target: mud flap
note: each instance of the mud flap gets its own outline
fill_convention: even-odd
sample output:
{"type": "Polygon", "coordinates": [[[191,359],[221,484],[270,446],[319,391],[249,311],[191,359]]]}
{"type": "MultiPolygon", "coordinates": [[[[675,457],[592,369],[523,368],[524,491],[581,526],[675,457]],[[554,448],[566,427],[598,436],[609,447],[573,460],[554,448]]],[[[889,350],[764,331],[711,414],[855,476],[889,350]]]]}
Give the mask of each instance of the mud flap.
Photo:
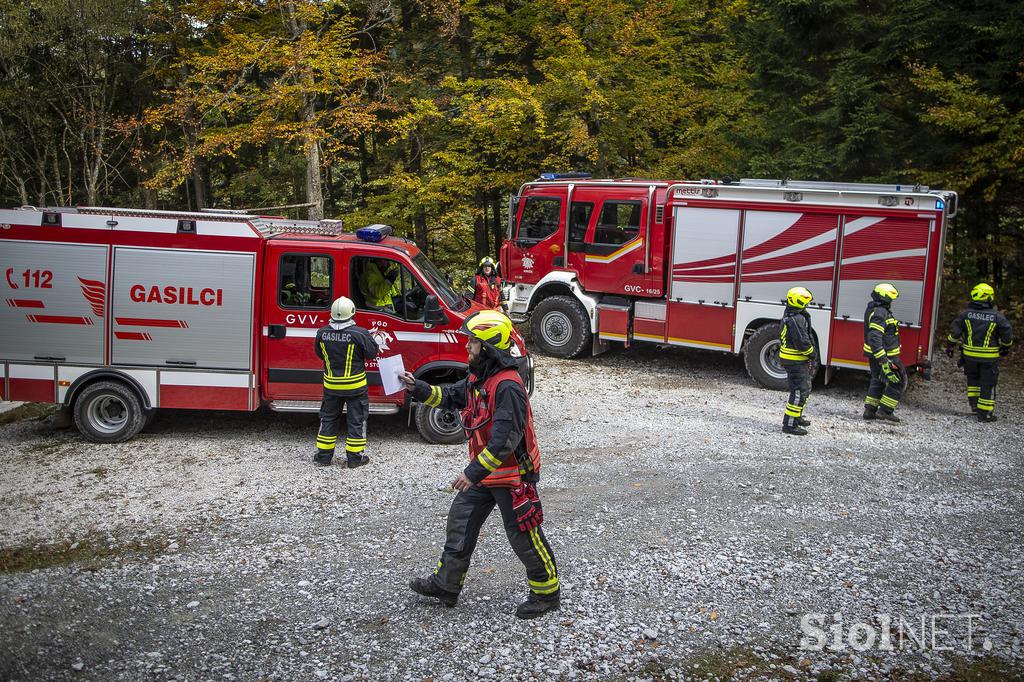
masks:
{"type": "Polygon", "coordinates": [[[596,356],[609,350],[610,346],[609,342],[601,339],[598,333],[592,334],[592,355],[596,356]]]}

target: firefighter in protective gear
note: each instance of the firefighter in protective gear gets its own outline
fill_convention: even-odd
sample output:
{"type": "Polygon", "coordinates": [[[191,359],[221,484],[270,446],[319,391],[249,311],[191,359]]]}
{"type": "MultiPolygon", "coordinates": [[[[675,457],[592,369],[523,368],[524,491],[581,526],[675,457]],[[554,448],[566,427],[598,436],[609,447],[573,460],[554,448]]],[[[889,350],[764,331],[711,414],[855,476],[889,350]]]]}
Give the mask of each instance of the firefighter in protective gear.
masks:
{"type": "Polygon", "coordinates": [[[781,321],[779,358],[787,374],[787,380],[790,391],[783,421],[783,433],[800,436],[808,434],[804,427],[810,425],[810,421],[803,417],[803,411],[811,390],[812,368],[816,352],[811,331],[810,314],[805,310],[813,297],[810,291],[803,287],[794,287],[787,292],[787,305],[781,321]]]}
{"type": "Polygon", "coordinates": [[[953,321],[948,339],[947,354],[951,356],[956,346],[960,346],[964,370],[967,380],[967,395],[972,411],[980,422],[995,422],[995,390],[998,380],[998,359],[1007,353],[1012,343],[1012,328],[1004,315],[994,308],[994,290],[988,283],[980,283],[971,290],[971,302],[953,321]]]}
{"type": "Polygon", "coordinates": [[[345,444],[347,467],[353,468],[367,464],[370,459],[363,453],[366,443],[366,423],[369,407],[365,362],[378,356],[378,346],[368,331],[356,325],[353,319],[355,308],[353,302],[345,297],[339,297],[331,305],[331,323],[317,331],[315,338],[315,352],[324,363],[323,384],[323,398],[320,411],[320,426],[314,463],[324,466],[331,465],[337,443],[342,412],[346,410],[347,434],[345,444]]]}
{"type": "Polygon", "coordinates": [[[901,421],[894,413],[907,383],[907,373],[900,359],[901,350],[898,323],[891,311],[891,304],[900,294],[891,283],[880,283],[874,288],[864,316],[864,353],[868,360],[871,377],[863,415],[864,420],[879,419],[894,422],[901,421]]]}
{"type": "Polygon", "coordinates": [[[434,574],[410,581],[410,588],[421,595],[436,598],[449,607],[456,604],[483,524],[496,506],[500,512],[509,543],[526,568],[529,598],[518,606],[516,616],[530,619],[560,608],[560,585],[553,552],[541,527],[543,512],[536,488],[542,466],[527,392],[510,351],[512,323],[503,313],[486,309],[468,317],[461,331],[468,335],[469,375],[458,383],[432,386],[406,373],[402,379],[422,406],[460,410],[469,439],[470,462],[452,484],[458,492],[448,513],[446,541],[434,574]]]}
{"type": "Polygon", "coordinates": [[[385,259],[377,259],[366,262],[359,282],[360,290],[368,307],[379,310],[394,310],[393,297],[401,295],[400,271],[398,265],[393,261],[385,259]]]}
{"type": "Polygon", "coordinates": [[[489,257],[484,257],[480,262],[474,278],[475,289],[474,294],[474,300],[487,308],[501,310],[502,281],[496,271],[494,260],[489,257]]]}

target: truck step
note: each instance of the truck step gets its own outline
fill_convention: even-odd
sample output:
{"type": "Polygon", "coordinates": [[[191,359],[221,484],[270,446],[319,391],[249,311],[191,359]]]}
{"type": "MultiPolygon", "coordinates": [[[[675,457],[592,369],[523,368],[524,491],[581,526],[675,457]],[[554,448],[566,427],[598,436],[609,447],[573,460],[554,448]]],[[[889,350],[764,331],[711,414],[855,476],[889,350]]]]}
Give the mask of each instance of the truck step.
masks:
{"type": "MultiPolygon", "coordinates": [[[[315,413],[319,412],[321,402],[317,401],[277,400],[270,402],[269,406],[271,410],[278,412],[296,412],[315,413]]],[[[386,403],[380,404],[370,403],[369,408],[369,413],[374,415],[389,414],[396,414],[399,410],[399,406],[391,403],[386,403]]]]}

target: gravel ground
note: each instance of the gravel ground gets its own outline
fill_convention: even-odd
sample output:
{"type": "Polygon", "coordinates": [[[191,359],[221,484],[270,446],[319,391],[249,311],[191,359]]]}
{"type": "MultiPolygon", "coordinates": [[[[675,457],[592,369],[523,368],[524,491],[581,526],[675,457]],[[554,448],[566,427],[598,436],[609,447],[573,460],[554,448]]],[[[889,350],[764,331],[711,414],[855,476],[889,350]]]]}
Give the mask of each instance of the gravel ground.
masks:
{"type": "Polygon", "coordinates": [[[1004,365],[996,425],[981,425],[966,417],[961,378],[949,364],[939,364],[936,381],[915,383],[900,410],[904,423],[890,426],[859,420],[865,375],[846,371],[810,398],[811,436],[800,439],[779,432],[785,396],[753,386],[736,358],[694,351],[637,348],[577,362],[539,358],[533,403],[544,460],[545,529],[556,553],[563,585],[562,611],[537,621],[520,622],[511,613],[526,593],[524,577],[495,516],[487,524],[459,605],[449,610],[412,595],[406,581],[431,569],[439,551],[454,476],[464,464],[465,446],[427,446],[400,416],[370,420],[369,467],[316,469],[309,462],[316,425],[313,415],[166,412],[130,444],[98,447],[42,418],[0,425],[0,510],[0,679],[189,680],[452,679],[813,678],[955,678],[980,673],[995,679],[1024,674],[1024,561],[1021,549],[1024,370],[1004,365]],[[889,618],[892,650],[851,648],[843,639],[881,631],[889,618]],[[831,649],[800,648],[807,626],[820,626],[831,649]]]}

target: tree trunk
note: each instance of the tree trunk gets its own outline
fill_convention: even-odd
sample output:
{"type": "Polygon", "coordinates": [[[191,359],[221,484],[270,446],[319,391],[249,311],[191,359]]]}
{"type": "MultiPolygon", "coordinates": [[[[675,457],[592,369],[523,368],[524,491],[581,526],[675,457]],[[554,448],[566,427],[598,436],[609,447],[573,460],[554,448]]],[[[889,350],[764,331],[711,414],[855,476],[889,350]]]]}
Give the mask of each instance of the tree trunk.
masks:
{"type": "MultiPolygon", "coordinates": [[[[324,216],[324,206],[320,168],[320,155],[318,141],[310,133],[310,139],[307,140],[306,149],[306,201],[311,204],[308,210],[308,220],[321,220],[324,216]]],[[[307,105],[309,111],[312,111],[312,102],[307,105]]]]}
{"type": "Polygon", "coordinates": [[[195,200],[195,210],[200,210],[207,207],[207,202],[202,170],[200,163],[197,158],[193,166],[192,173],[192,181],[195,200]]]}
{"type": "Polygon", "coordinates": [[[478,209],[474,222],[474,231],[476,258],[477,263],[484,257],[488,255],[488,247],[489,243],[487,227],[485,223],[485,215],[486,207],[481,201],[478,205],[478,209]]]}
{"type": "Polygon", "coordinates": [[[501,217],[501,204],[500,197],[496,197],[492,199],[491,207],[493,218],[492,224],[494,244],[494,253],[498,258],[504,239],[505,231],[505,227],[501,217]]]}

